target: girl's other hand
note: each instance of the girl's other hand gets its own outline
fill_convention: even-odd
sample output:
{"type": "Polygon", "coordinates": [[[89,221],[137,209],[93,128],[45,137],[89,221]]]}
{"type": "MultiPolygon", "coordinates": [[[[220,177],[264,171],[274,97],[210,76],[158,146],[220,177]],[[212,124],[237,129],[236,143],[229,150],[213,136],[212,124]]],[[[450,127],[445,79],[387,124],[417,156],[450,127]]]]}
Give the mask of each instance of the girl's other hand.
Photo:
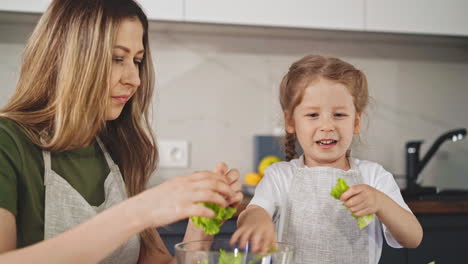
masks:
{"type": "Polygon", "coordinates": [[[159,185],[143,192],[133,198],[133,204],[137,209],[138,213],[144,220],[147,227],[157,227],[167,225],[180,220],[185,219],[191,216],[199,216],[211,218],[216,214],[210,209],[198,203],[204,202],[217,204],[225,209],[230,203],[226,200],[235,196],[235,194],[228,182],[227,177],[219,173],[207,171],[201,171],[185,176],[181,176],[170,179],[159,185]]]}
{"type": "Polygon", "coordinates": [[[236,241],[241,248],[245,248],[249,241],[251,251],[266,254],[270,248],[276,248],[276,236],[273,223],[269,214],[261,207],[254,205],[250,205],[239,215],[236,232],[233,235],[230,242],[235,245],[236,241]]]}
{"type": "Polygon", "coordinates": [[[356,216],[360,217],[372,214],[378,213],[380,209],[381,197],[383,193],[372,187],[366,184],[360,184],[352,186],[345,192],[341,195],[340,200],[344,202],[343,204],[356,216]]]}

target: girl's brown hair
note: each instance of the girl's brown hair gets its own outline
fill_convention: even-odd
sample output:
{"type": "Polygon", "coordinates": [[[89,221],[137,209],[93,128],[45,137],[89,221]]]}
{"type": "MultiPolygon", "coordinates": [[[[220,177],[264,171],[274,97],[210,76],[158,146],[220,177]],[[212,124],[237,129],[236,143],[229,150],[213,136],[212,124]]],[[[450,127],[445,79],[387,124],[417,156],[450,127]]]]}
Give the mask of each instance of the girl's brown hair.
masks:
{"type": "MultiPolygon", "coordinates": [[[[355,109],[358,114],[362,114],[368,103],[368,91],[367,80],[363,72],[357,69],[352,65],[340,59],[332,57],[326,57],[318,55],[308,55],[293,63],[281,81],[279,99],[286,120],[291,119],[296,106],[300,104],[305,90],[309,84],[319,78],[324,78],[328,80],[339,82],[347,87],[353,98],[355,109]]],[[[296,135],[286,132],[284,143],[286,160],[290,160],[297,157],[296,146],[297,142],[296,135]]]]}
{"type": "MultiPolygon", "coordinates": [[[[149,121],[154,82],[154,72],[148,39],[148,20],[141,8],[132,0],[54,0],[40,19],[28,42],[23,55],[21,70],[16,89],[11,99],[0,112],[0,116],[13,120],[23,127],[31,141],[42,149],[49,151],[61,151],[82,147],[92,142],[95,137],[99,136],[122,171],[129,196],[134,196],[144,190],[151,174],[157,168],[158,152],[149,121]],[[120,22],[126,19],[138,19],[142,24],[144,31],[142,42],[145,50],[145,55],[139,70],[141,85],[116,120],[106,122],[105,116],[109,90],[109,81],[112,63],[112,50],[120,22]]],[[[158,250],[158,234],[152,229],[141,233],[143,247],[150,250],[158,250]]]]}

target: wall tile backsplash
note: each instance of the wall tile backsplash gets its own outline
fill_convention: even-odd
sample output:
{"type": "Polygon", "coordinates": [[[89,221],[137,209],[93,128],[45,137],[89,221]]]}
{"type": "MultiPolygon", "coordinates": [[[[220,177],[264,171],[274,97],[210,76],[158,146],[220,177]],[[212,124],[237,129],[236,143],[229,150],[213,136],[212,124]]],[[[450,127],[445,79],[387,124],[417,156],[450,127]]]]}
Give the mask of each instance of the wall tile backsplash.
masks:
{"type": "MultiPolygon", "coordinates": [[[[468,40],[404,36],[379,36],[341,32],[297,31],[291,35],[284,29],[259,29],[201,25],[184,25],[151,23],[152,54],[155,62],[157,84],[154,105],[154,128],[159,139],[177,139],[188,140],[191,144],[190,167],[186,169],[160,169],[152,179],[151,185],[173,176],[186,174],[194,170],[213,169],[218,161],[225,161],[231,166],[239,169],[242,175],[253,170],[254,135],[271,135],[275,128],[282,126],[282,116],[277,98],[279,82],[291,63],[309,52],[342,57],[364,71],[368,78],[372,100],[369,108],[367,121],[353,155],[378,162],[397,176],[404,174],[404,145],[407,140],[426,139],[422,149],[423,154],[440,134],[449,129],[468,126],[468,40]]],[[[442,188],[468,188],[468,140],[453,144],[448,141],[423,172],[424,185],[436,185],[442,188]]],[[[3,85],[0,91],[0,106],[5,104],[14,89],[17,78],[21,52],[25,42],[33,28],[33,24],[0,23],[0,75],[3,85]]]]}

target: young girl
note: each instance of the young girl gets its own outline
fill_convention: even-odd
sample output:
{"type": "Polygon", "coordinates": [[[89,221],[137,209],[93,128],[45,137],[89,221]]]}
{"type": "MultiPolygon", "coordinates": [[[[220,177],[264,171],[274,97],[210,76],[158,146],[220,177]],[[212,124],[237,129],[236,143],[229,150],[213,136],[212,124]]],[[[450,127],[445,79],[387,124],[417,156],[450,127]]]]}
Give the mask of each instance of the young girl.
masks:
{"type": "Polygon", "coordinates": [[[350,64],[339,59],[312,55],[303,58],[292,65],[282,81],[280,88],[280,101],[285,119],[286,138],[285,142],[287,162],[276,163],[267,168],[263,179],[258,186],[254,196],[246,210],[241,213],[238,220],[238,229],[232,237],[232,243],[239,242],[243,248],[249,240],[252,250],[264,252],[275,244],[275,235],[272,217],[277,223],[278,240],[290,243],[295,247],[296,263],[318,263],[322,264],[335,263],[378,263],[381,253],[383,236],[391,247],[417,247],[422,240],[422,229],[418,221],[403,200],[398,187],[391,174],[377,163],[353,158],[349,155],[353,136],[359,134],[362,114],[368,102],[368,90],[365,75],[350,64]],[[351,187],[337,200],[330,195],[331,190],[336,184],[338,178],[343,178],[351,187]],[[378,217],[361,231],[355,220],[349,213],[359,216],[374,214],[378,217]],[[301,146],[304,154],[297,158],[295,150],[296,142],[301,146]]]}
{"type": "MultiPolygon", "coordinates": [[[[199,204],[203,202],[215,203],[221,206],[236,206],[242,199],[237,170],[227,171],[226,165],[220,164],[214,172],[202,171],[184,176],[175,177],[151,189],[144,190],[149,178],[156,168],[158,153],[147,114],[151,108],[154,75],[148,38],[148,21],[140,7],[132,0],[54,0],[39,21],[26,47],[17,88],[9,102],[0,111],[0,263],[175,263],[155,229],[192,216],[214,217],[213,211],[199,204]]],[[[211,238],[189,221],[185,241],[211,238]]]]}

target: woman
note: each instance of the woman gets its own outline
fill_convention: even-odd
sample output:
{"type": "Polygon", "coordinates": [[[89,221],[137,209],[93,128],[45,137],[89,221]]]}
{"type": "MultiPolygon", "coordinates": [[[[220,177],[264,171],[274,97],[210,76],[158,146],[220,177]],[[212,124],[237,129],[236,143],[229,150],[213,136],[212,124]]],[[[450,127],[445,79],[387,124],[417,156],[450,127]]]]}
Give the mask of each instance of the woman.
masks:
{"type": "MultiPolygon", "coordinates": [[[[131,0],[54,0],[41,18],[26,47],[17,88],[12,98],[0,112],[0,244],[0,263],[137,263],[168,263],[174,261],[154,229],[191,216],[213,217],[215,213],[198,203],[208,202],[226,206],[237,206],[242,199],[238,170],[228,170],[226,164],[220,163],[214,172],[204,171],[174,178],[144,192],[149,177],[156,168],[158,154],[148,120],[153,84],[153,70],[148,41],[148,21],[140,7],[131,0]]],[[[189,222],[184,241],[210,238],[189,222]]]]}

